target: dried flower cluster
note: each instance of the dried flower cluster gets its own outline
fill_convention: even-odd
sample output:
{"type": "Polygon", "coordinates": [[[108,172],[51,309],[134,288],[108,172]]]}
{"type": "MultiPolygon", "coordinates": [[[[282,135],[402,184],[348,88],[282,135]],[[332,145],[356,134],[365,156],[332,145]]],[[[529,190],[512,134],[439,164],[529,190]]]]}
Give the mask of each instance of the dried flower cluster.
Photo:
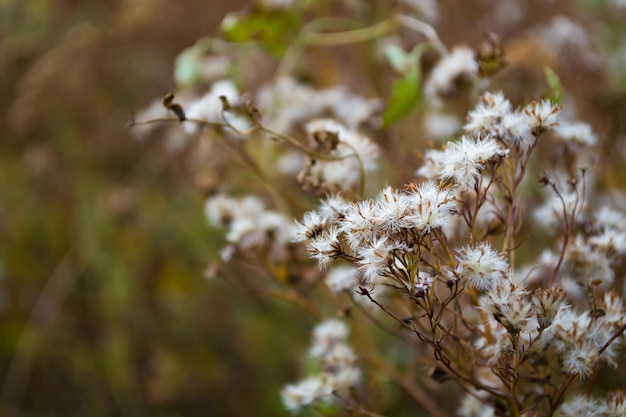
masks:
{"type": "Polygon", "coordinates": [[[357,385],[361,379],[361,371],[356,365],[356,356],[354,352],[346,342],[349,330],[346,324],[339,320],[331,319],[319,324],[314,330],[312,344],[309,351],[310,356],[320,361],[320,371],[318,375],[310,377],[296,384],[287,385],[281,392],[283,402],[288,410],[297,410],[320,401],[326,402],[341,401],[343,395],[351,388],[357,385]]]}
{"type": "MultiPolygon", "coordinates": [[[[424,130],[439,138],[453,138],[442,146],[426,149],[408,171],[416,174],[407,185],[398,184],[390,173],[403,167],[387,162],[391,145],[378,138],[382,100],[362,98],[343,87],[314,88],[281,73],[274,81],[246,94],[256,100],[245,103],[232,83],[216,82],[208,94],[186,108],[184,127],[190,134],[211,126],[216,139],[234,142],[221,132],[233,132],[248,141],[235,147],[252,171],[266,181],[252,155],[242,152],[244,145],[270,158],[278,174],[295,179],[303,191],[322,199],[314,210],[269,211],[255,196],[235,199],[214,193],[205,206],[210,224],[225,229],[228,245],[222,252],[223,261],[242,259],[262,267],[279,283],[278,297],[301,307],[322,322],[314,330],[309,356],[320,364],[316,373],[297,383],[286,385],[281,393],[286,409],[296,411],[325,404],[370,416],[369,402],[363,400],[367,386],[356,359],[362,354],[434,416],[447,413],[414,383],[403,378],[392,361],[381,367],[373,345],[346,343],[351,322],[363,333],[375,326],[415,352],[415,362],[435,370],[432,380],[455,381],[464,394],[457,407],[458,416],[615,416],[626,416],[623,392],[615,390],[603,400],[589,397],[583,388],[605,364],[618,367],[623,346],[626,315],[616,274],[626,249],[626,223],[620,210],[604,202],[596,186],[591,147],[600,141],[589,124],[575,119],[575,109],[562,104],[560,85],[547,75],[553,90],[537,100],[515,101],[502,91],[491,89],[488,76],[505,65],[503,49],[496,36],[476,51],[465,45],[447,50],[430,24],[402,14],[368,29],[334,33],[307,32],[295,45],[341,45],[381,38],[399,28],[416,30],[440,56],[418,87],[424,94],[424,130]],[[447,102],[463,89],[479,92],[468,106],[464,126],[447,102]],[[268,137],[292,149],[275,151],[249,142],[268,137]],[[568,156],[547,167],[539,149],[547,148],[568,156]],[[314,295],[312,289],[324,281],[328,288],[324,300],[314,295]],[[349,313],[337,307],[337,300],[350,303],[349,313]],[[326,311],[340,311],[345,320],[323,318],[335,315],[326,311]]],[[[405,73],[407,86],[413,81],[420,62],[419,47],[406,54],[393,45],[389,52],[392,68],[405,73]]],[[[433,1],[404,1],[400,8],[421,12],[429,22],[438,18],[433,1]]],[[[292,2],[263,1],[267,10],[283,10],[292,2]]],[[[553,26],[541,33],[562,46],[553,26]]],[[[266,186],[273,196],[288,194],[279,185],[266,186]]],[[[394,120],[392,100],[383,120],[394,120]]],[[[286,201],[299,200],[295,191],[286,201]]],[[[228,20],[227,29],[239,23],[228,20]]]]}

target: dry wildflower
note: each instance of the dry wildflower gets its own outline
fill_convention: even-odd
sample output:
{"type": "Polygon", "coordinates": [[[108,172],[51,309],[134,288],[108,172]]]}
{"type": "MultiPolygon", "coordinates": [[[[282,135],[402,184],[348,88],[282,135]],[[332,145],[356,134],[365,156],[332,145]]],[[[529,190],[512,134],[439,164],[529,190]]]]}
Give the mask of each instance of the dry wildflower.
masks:
{"type": "Polygon", "coordinates": [[[345,342],[349,334],[349,329],[343,321],[336,319],[331,319],[317,325],[314,330],[312,336],[312,344],[309,352],[312,356],[317,357],[327,355],[337,345],[345,342]]]}
{"type": "Polygon", "coordinates": [[[530,126],[535,134],[536,135],[544,131],[554,127],[558,124],[559,116],[561,110],[561,106],[551,103],[550,100],[545,99],[538,103],[534,101],[524,109],[524,113],[528,116],[530,126]]]}
{"type": "Polygon", "coordinates": [[[475,187],[480,177],[480,173],[487,162],[495,156],[503,154],[500,147],[496,141],[490,138],[478,139],[473,139],[463,135],[458,141],[448,143],[439,164],[440,168],[439,176],[443,179],[452,179],[455,184],[462,190],[469,190],[475,187]]]}
{"type": "Polygon", "coordinates": [[[325,269],[331,261],[337,259],[342,253],[341,245],[338,238],[341,231],[335,227],[331,226],[313,239],[310,240],[308,248],[311,258],[317,260],[320,270],[325,269]]]}
{"type": "Polygon", "coordinates": [[[505,258],[495,250],[487,242],[483,242],[473,247],[468,246],[459,250],[458,257],[458,272],[460,276],[468,280],[468,284],[478,290],[488,290],[496,286],[507,277],[509,266],[505,258]]]}
{"type": "Polygon", "coordinates": [[[283,403],[288,410],[296,411],[319,402],[334,402],[333,394],[342,393],[353,388],[360,383],[362,376],[361,371],[357,364],[357,357],[352,348],[345,343],[350,330],[342,320],[331,319],[318,324],[313,331],[312,344],[308,354],[322,363],[319,375],[311,376],[296,384],[287,385],[281,392],[283,403]]]}
{"type": "Polygon", "coordinates": [[[502,133],[500,125],[502,118],[510,113],[512,109],[511,104],[504,96],[502,92],[493,93],[487,92],[480,97],[480,101],[474,109],[469,112],[468,117],[468,122],[464,127],[464,131],[478,135],[488,135],[494,137],[500,137],[502,133]]]}
{"type": "Polygon", "coordinates": [[[328,387],[320,377],[311,377],[298,383],[286,385],[281,392],[281,398],[286,409],[290,411],[297,411],[303,408],[311,405],[319,401],[330,397],[332,391],[328,387]]]}
{"type": "Polygon", "coordinates": [[[322,153],[338,159],[326,160],[310,157],[308,162],[303,168],[298,177],[306,188],[318,189],[328,191],[339,191],[346,192],[357,187],[361,178],[361,166],[365,173],[373,171],[378,167],[377,161],[379,154],[379,150],[376,144],[364,136],[330,119],[319,119],[308,123],[305,128],[309,134],[322,149],[317,149],[322,153]],[[333,144],[320,144],[320,138],[333,138],[333,144]]]}
{"type": "Polygon", "coordinates": [[[606,407],[597,400],[581,395],[578,395],[561,406],[559,410],[559,415],[565,417],[605,417],[606,407]]]}
{"type": "Polygon", "coordinates": [[[554,131],[557,137],[566,142],[586,146],[594,146],[597,142],[597,137],[593,132],[591,127],[588,123],[580,122],[561,121],[558,126],[555,127],[554,131]]]}
{"type": "MultiPolygon", "coordinates": [[[[490,83],[489,77],[505,63],[504,47],[494,35],[475,52],[463,45],[447,52],[432,26],[403,14],[365,28],[336,32],[311,26],[286,53],[272,84],[245,93],[256,101],[247,108],[255,127],[245,134],[260,140],[270,137],[293,150],[279,150],[283,161],[265,160],[278,154],[249,141],[237,143],[242,157],[272,194],[285,198],[273,206],[297,210],[309,201],[303,193],[269,184],[274,166],[286,176],[297,177],[304,189],[325,196],[316,210],[306,211],[295,223],[254,197],[235,199],[218,194],[208,200],[204,211],[211,224],[223,229],[228,244],[221,253],[224,260],[243,260],[242,265],[269,269],[270,294],[296,304],[315,316],[336,307],[340,316],[359,322],[359,341],[373,325],[407,343],[416,355],[405,359],[423,362],[461,384],[465,393],[458,416],[545,415],[609,417],[624,415],[624,396],[619,392],[603,400],[577,395],[578,385],[566,385],[578,376],[584,385],[602,365],[618,366],[625,322],[623,298],[610,288],[616,278],[616,265],[626,253],[626,223],[622,212],[598,203],[595,178],[588,179],[575,151],[598,142],[589,124],[561,118],[561,106],[545,98],[516,108],[512,105],[536,87],[520,92],[501,82],[490,83]],[[418,92],[414,71],[427,66],[431,55],[423,55],[425,43],[408,52],[399,47],[388,57],[398,77],[382,118],[378,118],[382,100],[365,98],[339,86],[316,90],[312,85],[329,80],[313,65],[306,75],[313,79],[310,85],[292,79],[293,63],[313,45],[350,45],[362,37],[405,46],[404,30],[417,30],[440,55],[418,92]],[[421,152],[423,163],[415,173],[425,181],[405,185],[394,182],[406,176],[405,161],[397,155],[401,142],[385,140],[403,129],[367,130],[394,119],[393,111],[406,105],[430,136],[446,139],[461,134],[440,147],[421,152]],[[467,103],[463,100],[443,102],[468,82],[482,95],[460,127],[458,111],[467,103]],[[554,168],[535,163],[534,154],[554,138],[567,159],[554,168]],[[538,164],[547,171],[538,180],[548,194],[542,204],[527,200],[528,178],[536,177],[538,164]],[[409,90],[426,98],[422,104],[395,102],[401,83],[415,83],[409,90]],[[323,281],[338,298],[318,302],[329,291],[316,291],[323,281]],[[304,247],[322,271],[338,260],[327,273],[317,271],[303,255],[304,247]],[[552,241],[532,240],[538,230],[544,230],[552,241]],[[490,85],[499,85],[507,94],[500,91],[483,92],[490,85]],[[539,246],[517,252],[521,245],[539,246]],[[386,180],[390,185],[374,192],[386,180]],[[533,251],[541,255],[528,261],[533,251]]],[[[346,413],[371,415],[358,387],[366,375],[357,364],[361,352],[374,359],[379,342],[349,346],[347,323],[333,318],[314,327],[309,355],[317,371],[300,382],[288,385],[280,392],[286,409],[294,411],[328,402],[345,409],[346,413]]],[[[165,102],[188,132],[222,121],[220,131],[240,132],[237,109],[242,107],[241,96],[231,81],[214,82],[209,93],[191,105],[165,102]]],[[[572,48],[572,39],[586,39],[579,26],[561,22],[541,33],[555,49],[572,48]]],[[[238,18],[285,7],[290,0],[268,0],[244,14],[228,16],[222,24],[227,31],[244,22],[238,18]]],[[[384,356],[381,371],[399,370],[390,376],[412,395],[415,373],[402,374],[405,367],[384,356]]],[[[524,12],[511,0],[491,10],[500,25],[524,12]]],[[[549,96],[560,102],[564,95],[555,74],[548,72],[549,96]]],[[[404,0],[418,13],[434,12],[434,1],[404,0]]],[[[446,415],[425,401],[423,405],[431,415],[446,415]]],[[[263,282],[253,282],[252,289],[263,293],[263,282]]],[[[409,9],[395,4],[394,13],[409,9]]]]}
{"type": "Polygon", "coordinates": [[[440,96],[443,96],[453,91],[456,83],[460,80],[472,80],[478,75],[479,66],[474,55],[474,51],[464,46],[460,46],[455,48],[447,55],[442,58],[433,69],[426,80],[424,87],[424,91],[425,95],[436,102],[440,96]]]}
{"type": "Polygon", "coordinates": [[[329,271],[326,281],[326,283],[333,293],[337,293],[355,288],[359,282],[357,269],[351,266],[338,266],[329,271]]]}
{"type": "Polygon", "coordinates": [[[553,287],[549,289],[538,288],[534,293],[532,300],[534,308],[537,313],[537,317],[540,329],[544,329],[551,325],[558,312],[561,308],[565,308],[564,299],[565,301],[565,292],[561,289],[557,287],[553,287]]]}

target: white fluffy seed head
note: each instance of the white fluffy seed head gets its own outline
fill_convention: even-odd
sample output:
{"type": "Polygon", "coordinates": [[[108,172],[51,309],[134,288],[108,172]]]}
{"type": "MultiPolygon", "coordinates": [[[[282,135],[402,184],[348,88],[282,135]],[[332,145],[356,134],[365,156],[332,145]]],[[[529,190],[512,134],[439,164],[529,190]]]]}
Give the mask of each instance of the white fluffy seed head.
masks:
{"type": "Polygon", "coordinates": [[[495,156],[501,154],[501,150],[499,145],[493,138],[475,139],[463,135],[459,140],[448,143],[443,156],[440,161],[440,169],[439,176],[443,179],[452,179],[457,186],[463,190],[469,190],[474,188],[480,176],[480,173],[486,163],[495,156]]]}
{"type": "Polygon", "coordinates": [[[496,285],[506,277],[509,271],[509,265],[506,258],[493,249],[488,242],[482,242],[473,247],[467,246],[459,250],[458,257],[459,265],[458,265],[460,276],[468,280],[468,284],[478,290],[488,290],[496,285]]]}

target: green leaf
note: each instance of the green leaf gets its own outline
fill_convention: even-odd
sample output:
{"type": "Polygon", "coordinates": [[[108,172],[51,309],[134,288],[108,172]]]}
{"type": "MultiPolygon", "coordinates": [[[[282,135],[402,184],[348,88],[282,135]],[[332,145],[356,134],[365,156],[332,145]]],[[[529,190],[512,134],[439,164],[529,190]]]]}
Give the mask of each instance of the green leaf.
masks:
{"type": "Polygon", "coordinates": [[[222,22],[221,28],[226,40],[233,42],[244,42],[257,41],[268,51],[277,56],[281,56],[284,52],[288,45],[290,45],[300,29],[300,18],[298,14],[288,10],[257,10],[250,14],[232,13],[226,16],[222,22]]]}
{"type": "Polygon", "coordinates": [[[387,127],[393,124],[408,114],[415,106],[418,102],[420,97],[420,75],[418,70],[414,69],[398,80],[394,82],[390,99],[386,110],[383,116],[383,126],[387,127]]]}
{"type": "Polygon", "coordinates": [[[548,93],[548,97],[553,103],[557,104],[561,104],[563,99],[563,87],[557,74],[550,68],[546,67],[544,71],[546,78],[548,84],[550,88],[550,92],[548,93]]]}
{"type": "Polygon", "coordinates": [[[419,63],[421,57],[428,45],[424,44],[419,44],[409,54],[401,55],[405,52],[399,48],[387,48],[386,52],[392,66],[400,65],[402,73],[402,77],[394,82],[391,95],[389,99],[388,105],[383,115],[383,126],[388,127],[407,115],[411,112],[418,103],[421,96],[421,73],[419,63]]]}
{"type": "Polygon", "coordinates": [[[405,73],[408,65],[409,67],[414,60],[412,55],[407,53],[404,49],[397,45],[391,44],[385,48],[384,52],[392,68],[399,73],[405,73]]]}

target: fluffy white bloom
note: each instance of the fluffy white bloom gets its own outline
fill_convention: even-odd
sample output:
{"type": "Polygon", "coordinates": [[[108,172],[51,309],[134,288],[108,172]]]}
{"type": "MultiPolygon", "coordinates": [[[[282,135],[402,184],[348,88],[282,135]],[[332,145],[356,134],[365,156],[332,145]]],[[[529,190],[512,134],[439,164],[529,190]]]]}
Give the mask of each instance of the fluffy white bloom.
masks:
{"type": "Polygon", "coordinates": [[[567,307],[564,301],[565,297],[565,293],[562,289],[554,287],[546,290],[541,288],[537,289],[532,299],[532,303],[537,316],[538,323],[541,329],[543,329],[551,325],[559,310],[567,307]]]}
{"type": "Polygon", "coordinates": [[[606,405],[606,416],[619,417],[626,417],[626,402],[625,397],[623,391],[615,391],[607,394],[606,405]]]}
{"type": "Polygon", "coordinates": [[[341,225],[342,230],[345,234],[349,245],[354,250],[365,243],[370,242],[377,237],[382,227],[380,218],[378,216],[378,209],[372,200],[365,200],[356,204],[352,204],[349,209],[345,212],[341,225]]]}
{"type": "Polygon", "coordinates": [[[611,291],[612,292],[606,292],[603,297],[603,306],[604,315],[601,317],[599,319],[611,326],[618,328],[623,325],[626,318],[625,314],[623,301],[621,297],[616,293],[611,291]]]}
{"type": "Polygon", "coordinates": [[[561,308],[554,319],[553,323],[541,333],[539,343],[543,346],[553,346],[560,355],[564,372],[571,374],[577,374],[583,379],[590,375],[599,361],[603,360],[612,365],[616,366],[617,353],[613,344],[601,354],[599,352],[622,324],[625,320],[619,317],[614,324],[599,317],[593,320],[588,311],[580,313],[568,308],[561,308]]]}
{"type": "Polygon", "coordinates": [[[352,348],[344,343],[336,343],[330,348],[324,352],[324,360],[325,364],[329,367],[336,368],[342,368],[351,367],[355,362],[357,357],[352,348]]]}
{"type": "Polygon", "coordinates": [[[533,102],[524,108],[517,110],[512,110],[510,103],[501,92],[492,93],[488,92],[481,96],[479,103],[468,115],[468,123],[464,126],[464,130],[475,135],[486,135],[504,142],[512,146],[519,146],[528,147],[538,134],[557,125],[558,117],[561,107],[553,104],[548,100],[544,100],[539,103],[533,102]]]}
{"type": "Polygon", "coordinates": [[[335,226],[331,226],[318,235],[310,241],[308,248],[312,258],[318,261],[318,263],[320,270],[325,269],[330,262],[338,257],[341,253],[341,249],[338,237],[339,237],[340,231],[335,226]]]}
{"type": "Polygon", "coordinates": [[[323,218],[328,219],[328,221],[336,221],[344,217],[345,213],[351,209],[352,204],[345,200],[342,196],[337,194],[338,195],[328,195],[325,199],[321,201],[320,207],[318,211],[323,218]]]}
{"type": "Polygon", "coordinates": [[[468,122],[464,127],[464,131],[478,135],[486,134],[490,136],[500,137],[502,133],[500,127],[500,123],[503,117],[507,115],[511,112],[511,104],[504,96],[502,92],[486,92],[480,98],[479,102],[475,108],[468,113],[468,122]]]}
{"type": "Polygon", "coordinates": [[[460,408],[457,411],[457,415],[460,417],[495,417],[495,410],[492,406],[488,404],[488,401],[482,401],[474,395],[469,394],[465,394],[463,397],[460,408]]]}
{"type": "MultiPolygon", "coordinates": [[[[240,96],[234,83],[228,80],[222,80],[214,83],[211,89],[207,94],[197,101],[193,103],[185,109],[186,115],[188,119],[197,119],[209,121],[222,121],[222,110],[223,106],[219,97],[224,96],[233,105],[237,103],[240,96]]],[[[232,124],[239,129],[242,130],[249,128],[249,124],[244,118],[228,113],[224,113],[224,117],[232,124]]],[[[189,121],[183,123],[184,130],[189,134],[194,134],[198,132],[199,128],[199,124],[189,121]]]]}
{"type": "Polygon", "coordinates": [[[331,109],[335,117],[340,120],[351,129],[357,129],[359,125],[372,118],[382,107],[380,101],[376,99],[369,99],[349,93],[345,90],[341,88],[332,88],[324,91],[323,97],[326,102],[329,109],[331,109]]]}
{"type": "Polygon", "coordinates": [[[557,125],[561,108],[560,106],[552,103],[547,98],[538,103],[534,101],[525,108],[524,111],[528,117],[531,128],[535,130],[546,130],[554,127],[557,125]]]}
{"type": "Polygon", "coordinates": [[[323,232],[327,225],[327,220],[321,216],[317,211],[309,211],[304,214],[302,223],[296,221],[296,226],[294,231],[293,242],[299,242],[316,237],[323,232]]]}
{"type": "Polygon", "coordinates": [[[591,127],[588,123],[580,122],[562,122],[554,128],[554,131],[558,137],[567,142],[571,142],[587,146],[594,146],[597,142],[597,137],[593,132],[591,127]]]}
{"type": "Polygon", "coordinates": [[[607,255],[623,255],[626,251],[626,231],[622,230],[608,229],[597,235],[591,236],[588,241],[591,246],[596,250],[607,253],[607,255]]]}
{"type": "MultiPolygon", "coordinates": [[[[615,258],[609,253],[605,251],[607,247],[602,248],[594,246],[583,235],[577,235],[574,239],[570,241],[566,248],[564,259],[559,275],[568,276],[583,283],[588,283],[595,280],[599,280],[606,286],[614,281],[614,272],[611,266],[612,262],[615,258]]],[[[600,242],[606,244],[611,242],[600,242]]]]}
{"type": "MultiPolygon", "coordinates": [[[[360,156],[363,164],[366,171],[371,171],[377,167],[377,160],[379,152],[378,146],[368,138],[332,119],[316,119],[306,124],[305,128],[307,132],[311,136],[318,132],[330,132],[336,134],[340,140],[337,146],[337,156],[342,156],[349,155],[355,152],[360,156]]],[[[348,160],[340,162],[344,163],[348,160]]]]}
{"type": "Polygon", "coordinates": [[[550,194],[549,197],[544,204],[536,209],[533,214],[534,219],[539,225],[549,229],[553,229],[560,226],[564,219],[565,211],[569,218],[575,210],[580,211],[578,205],[579,201],[579,197],[577,193],[573,191],[565,193],[561,193],[561,197],[553,193],[550,194]]]}
{"type": "MultiPolygon", "coordinates": [[[[224,195],[220,194],[208,199],[205,204],[205,214],[212,225],[219,227],[226,227],[230,222],[238,213],[238,205],[236,201],[224,195]]],[[[263,204],[257,199],[258,208],[263,209],[263,204]]]]}
{"type": "Polygon", "coordinates": [[[261,248],[267,250],[274,259],[283,259],[288,245],[292,236],[293,227],[281,213],[266,210],[262,201],[255,197],[250,196],[237,200],[221,195],[217,195],[207,200],[205,207],[205,212],[210,223],[216,226],[227,228],[226,239],[231,245],[225,249],[222,254],[224,260],[229,260],[236,250],[245,251],[254,248],[261,248]]]}
{"type": "Polygon", "coordinates": [[[408,220],[408,216],[410,212],[410,201],[407,195],[399,192],[390,187],[386,187],[379,195],[376,202],[377,208],[377,216],[380,220],[381,227],[388,232],[396,232],[401,229],[410,227],[408,220]]]}
{"type": "Polygon", "coordinates": [[[338,368],[334,373],[328,375],[328,380],[327,384],[333,391],[345,389],[358,385],[362,378],[362,373],[360,369],[352,364],[348,366],[338,368]]]}
{"type": "Polygon", "coordinates": [[[332,269],[328,274],[326,281],[326,283],[333,293],[337,293],[354,288],[358,283],[358,273],[357,269],[351,266],[340,266],[332,269]]]}
{"type": "Polygon", "coordinates": [[[569,46],[587,48],[589,47],[589,40],[586,29],[564,16],[555,16],[544,29],[540,31],[540,36],[554,48],[558,50],[561,50],[569,46]]]}
{"type": "Polygon", "coordinates": [[[462,78],[470,80],[476,78],[479,67],[471,48],[460,46],[455,48],[447,55],[443,56],[430,73],[424,85],[424,92],[426,96],[432,100],[437,101],[439,96],[445,95],[453,90],[455,82],[462,78]]]}
{"type": "Polygon", "coordinates": [[[431,181],[427,181],[417,186],[413,186],[408,196],[408,204],[412,208],[412,212],[408,220],[411,227],[416,229],[423,233],[428,233],[433,229],[439,228],[445,226],[448,222],[452,212],[456,206],[456,202],[453,198],[450,190],[441,188],[435,183],[431,181]]]}
{"type": "Polygon", "coordinates": [[[302,167],[305,162],[305,156],[300,150],[291,149],[286,151],[277,158],[276,165],[277,171],[284,176],[294,178],[301,171],[302,167]]]}
{"type": "Polygon", "coordinates": [[[492,366],[496,365],[504,353],[511,348],[511,344],[510,340],[507,336],[507,331],[504,326],[494,319],[493,314],[489,314],[486,321],[478,324],[478,328],[479,332],[482,336],[478,338],[474,341],[474,345],[480,354],[482,359],[488,364],[492,366]],[[489,338],[485,337],[488,334],[492,336],[489,338]]]}
{"type": "Polygon", "coordinates": [[[387,238],[380,238],[382,239],[375,240],[360,248],[357,253],[360,259],[358,262],[359,266],[359,271],[363,278],[364,283],[369,285],[376,282],[379,276],[383,274],[388,267],[392,259],[392,251],[396,247],[385,239],[387,238]]]}
{"type": "Polygon", "coordinates": [[[606,416],[605,412],[607,411],[606,406],[598,401],[582,395],[576,395],[576,396],[563,404],[559,409],[559,416],[564,417],[604,417],[606,416]]]}
{"type": "Polygon", "coordinates": [[[530,123],[526,114],[521,112],[516,111],[503,115],[501,122],[501,137],[508,145],[527,147],[532,144],[535,137],[533,134],[532,129],[533,123],[530,123]]]}
{"type": "Polygon", "coordinates": [[[311,377],[296,384],[290,384],[284,387],[281,393],[281,398],[286,409],[290,411],[297,411],[314,403],[330,396],[333,391],[318,377],[311,377]]]}
{"type": "Polygon", "coordinates": [[[489,242],[482,242],[474,247],[467,246],[459,250],[458,259],[459,263],[458,267],[461,276],[468,280],[469,285],[479,290],[488,290],[501,281],[505,279],[509,271],[509,264],[505,258],[490,246],[489,242]]]}
{"type": "Polygon", "coordinates": [[[419,271],[418,275],[415,279],[413,289],[414,293],[418,294],[424,294],[429,292],[435,277],[431,274],[424,271],[419,271]]]}
{"type": "Polygon", "coordinates": [[[495,319],[500,323],[511,333],[530,332],[537,328],[537,321],[533,306],[526,298],[527,292],[521,286],[517,286],[505,280],[502,280],[491,287],[487,293],[487,297],[483,297],[481,304],[483,308],[493,314],[495,319]]]}
{"type": "Polygon", "coordinates": [[[565,351],[576,343],[580,339],[581,341],[591,324],[591,319],[587,311],[580,313],[572,309],[564,307],[560,309],[555,317],[553,322],[549,329],[547,329],[548,333],[552,333],[551,343],[555,346],[558,351],[565,351]]]}
{"type": "Polygon", "coordinates": [[[595,213],[592,219],[595,223],[596,227],[601,228],[611,228],[621,230],[626,230],[626,217],[624,217],[623,213],[618,211],[614,210],[607,206],[601,206],[595,213]]]}
{"type": "Polygon", "coordinates": [[[377,160],[379,155],[378,146],[368,138],[333,120],[327,119],[319,119],[308,123],[305,128],[312,138],[317,134],[331,133],[337,135],[339,141],[335,148],[328,155],[344,158],[340,160],[316,160],[314,164],[305,166],[300,175],[301,180],[314,187],[320,187],[324,189],[347,191],[354,188],[361,180],[360,162],[365,172],[370,172],[376,170],[378,166],[377,160]]]}
{"type": "Polygon", "coordinates": [[[276,130],[282,132],[289,132],[295,124],[315,117],[319,117],[329,111],[351,129],[355,129],[363,122],[371,118],[373,114],[379,110],[380,104],[379,100],[368,99],[352,94],[340,87],[321,90],[316,90],[307,85],[299,83],[290,77],[281,77],[274,85],[264,87],[259,90],[256,101],[259,107],[264,109],[264,123],[276,130]]]}
{"type": "Polygon", "coordinates": [[[463,190],[472,190],[480,176],[480,172],[483,168],[485,163],[495,156],[502,153],[499,145],[494,139],[488,138],[481,140],[473,139],[463,135],[458,141],[448,143],[443,156],[440,162],[440,177],[446,179],[451,179],[463,190]]]}
{"type": "Polygon", "coordinates": [[[349,334],[349,328],[343,321],[336,319],[329,319],[317,325],[313,331],[312,340],[312,344],[309,353],[315,357],[320,357],[326,355],[337,345],[345,342],[349,334]]]}
{"type": "Polygon", "coordinates": [[[283,403],[288,410],[295,411],[320,401],[329,402],[333,401],[332,393],[342,393],[346,390],[350,389],[360,382],[362,373],[356,364],[357,358],[352,348],[345,343],[348,336],[349,330],[345,323],[336,319],[330,319],[316,326],[313,332],[312,343],[309,351],[310,355],[321,362],[320,375],[308,378],[297,384],[287,385],[281,392],[283,403]]]}
{"type": "Polygon", "coordinates": [[[434,180],[438,178],[440,174],[441,167],[443,163],[445,156],[444,151],[437,150],[433,149],[428,149],[424,154],[423,160],[424,162],[423,166],[416,171],[415,175],[429,180],[434,180]]]}
{"type": "Polygon", "coordinates": [[[582,380],[592,374],[592,371],[598,360],[598,351],[591,343],[578,342],[569,347],[568,349],[561,353],[563,370],[568,374],[573,375],[579,375],[582,380]]]}

